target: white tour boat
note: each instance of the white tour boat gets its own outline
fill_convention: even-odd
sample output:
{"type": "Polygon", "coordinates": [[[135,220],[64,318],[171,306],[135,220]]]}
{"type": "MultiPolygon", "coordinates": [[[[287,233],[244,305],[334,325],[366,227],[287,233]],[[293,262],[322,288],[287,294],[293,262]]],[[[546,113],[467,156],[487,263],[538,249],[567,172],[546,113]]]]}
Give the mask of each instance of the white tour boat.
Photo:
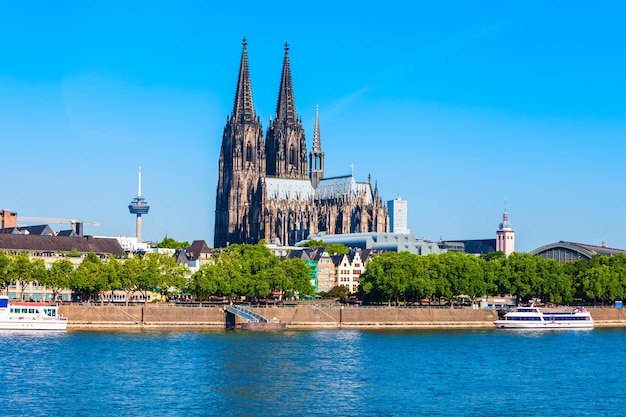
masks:
{"type": "Polygon", "coordinates": [[[7,296],[0,295],[0,330],[66,330],[67,324],[67,319],[59,314],[57,305],[40,302],[10,302],[7,296]]]}
{"type": "Polygon", "coordinates": [[[583,307],[577,307],[571,311],[542,311],[536,306],[519,307],[507,313],[501,318],[493,322],[497,328],[523,329],[590,329],[594,327],[594,322],[589,312],[583,307]]]}

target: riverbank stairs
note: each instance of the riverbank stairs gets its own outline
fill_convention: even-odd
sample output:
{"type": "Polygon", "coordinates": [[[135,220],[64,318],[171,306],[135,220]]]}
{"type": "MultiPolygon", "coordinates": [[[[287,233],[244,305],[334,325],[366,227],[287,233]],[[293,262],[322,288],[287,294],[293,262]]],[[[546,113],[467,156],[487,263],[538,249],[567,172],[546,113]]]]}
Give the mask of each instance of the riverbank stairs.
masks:
{"type": "Polygon", "coordinates": [[[240,305],[228,305],[224,307],[225,311],[243,318],[251,322],[257,323],[259,322],[264,323],[268,323],[268,320],[264,317],[254,312],[248,308],[240,305]]]}

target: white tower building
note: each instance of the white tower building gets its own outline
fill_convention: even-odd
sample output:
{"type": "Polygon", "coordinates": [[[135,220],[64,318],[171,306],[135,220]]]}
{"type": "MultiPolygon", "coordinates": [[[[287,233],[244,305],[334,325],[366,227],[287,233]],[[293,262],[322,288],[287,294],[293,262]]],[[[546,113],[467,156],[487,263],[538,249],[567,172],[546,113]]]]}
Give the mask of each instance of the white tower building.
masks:
{"type": "Polygon", "coordinates": [[[508,215],[505,206],[503,217],[503,221],[499,225],[499,229],[496,233],[496,251],[500,251],[503,252],[504,256],[507,257],[515,250],[515,233],[510,222],[508,220],[508,215]]]}
{"type": "Polygon", "coordinates": [[[390,200],[387,202],[389,215],[390,225],[390,232],[395,233],[407,234],[411,232],[410,231],[407,226],[408,205],[407,201],[398,196],[398,198],[394,200],[390,200]]]}
{"type": "Polygon", "coordinates": [[[141,243],[141,219],[143,214],[148,214],[150,207],[145,199],[141,196],[141,165],[139,165],[138,170],[138,193],[137,197],[132,200],[128,207],[131,214],[136,214],[136,234],[137,242],[141,243]]]}

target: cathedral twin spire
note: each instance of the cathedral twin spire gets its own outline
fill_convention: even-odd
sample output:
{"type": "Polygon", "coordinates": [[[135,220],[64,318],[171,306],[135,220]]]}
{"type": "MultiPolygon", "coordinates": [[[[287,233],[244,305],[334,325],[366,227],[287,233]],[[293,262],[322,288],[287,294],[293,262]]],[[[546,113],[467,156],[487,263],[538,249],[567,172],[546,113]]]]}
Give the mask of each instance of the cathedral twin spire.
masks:
{"type": "MultiPolygon", "coordinates": [[[[312,177],[308,167],[306,141],[301,121],[297,116],[292,81],[289,57],[289,46],[285,42],[283,65],[275,115],[268,128],[265,143],[263,150],[265,154],[262,158],[265,162],[263,169],[266,175],[284,178],[305,179],[312,177]]],[[[247,52],[247,40],[243,38],[243,47],[236,93],[231,120],[234,124],[247,125],[255,123],[255,112],[253,102],[247,52]]],[[[321,153],[321,145],[318,137],[315,144],[320,149],[314,148],[313,152],[321,153]]],[[[318,121],[316,111],[316,132],[319,132],[318,121]]],[[[320,170],[318,166],[316,176],[320,177],[320,170]]]]}
{"type": "Polygon", "coordinates": [[[311,186],[317,191],[322,188],[324,173],[324,154],[322,150],[319,125],[319,108],[316,107],[315,127],[312,151],[308,152],[302,121],[297,117],[289,57],[289,46],[285,43],[283,64],[275,115],[271,117],[265,136],[259,117],[255,114],[248,61],[247,42],[244,37],[236,91],[232,114],[228,116],[224,130],[220,155],[215,215],[215,247],[225,247],[233,243],[256,243],[260,241],[273,242],[278,239],[291,245],[314,232],[325,231],[329,233],[343,233],[387,230],[387,213],[378,200],[377,186],[374,195],[377,199],[373,204],[369,199],[355,199],[348,204],[344,204],[344,198],[352,194],[346,189],[340,197],[332,186],[329,192],[337,194],[329,199],[289,198],[270,198],[267,193],[269,185],[312,191],[311,186]],[[278,182],[270,177],[281,178],[278,182]],[[284,179],[303,181],[284,181],[284,179]]]}

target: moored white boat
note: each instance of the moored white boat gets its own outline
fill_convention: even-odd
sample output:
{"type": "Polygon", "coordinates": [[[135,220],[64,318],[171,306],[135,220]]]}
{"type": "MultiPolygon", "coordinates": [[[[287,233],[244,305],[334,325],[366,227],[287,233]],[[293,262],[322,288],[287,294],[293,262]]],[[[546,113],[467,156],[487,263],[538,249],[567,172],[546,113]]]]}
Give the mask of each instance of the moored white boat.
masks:
{"type": "Polygon", "coordinates": [[[542,310],[535,306],[528,307],[519,307],[507,313],[500,319],[493,322],[497,328],[521,329],[590,329],[594,327],[594,322],[589,312],[583,307],[577,307],[570,311],[540,311],[542,310]]]}
{"type": "Polygon", "coordinates": [[[0,295],[0,330],[66,330],[67,324],[67,320],[58,313],[58,306],[54,304],[49,304],[41,302],[10,302],[7,296],[0,295]]]}

